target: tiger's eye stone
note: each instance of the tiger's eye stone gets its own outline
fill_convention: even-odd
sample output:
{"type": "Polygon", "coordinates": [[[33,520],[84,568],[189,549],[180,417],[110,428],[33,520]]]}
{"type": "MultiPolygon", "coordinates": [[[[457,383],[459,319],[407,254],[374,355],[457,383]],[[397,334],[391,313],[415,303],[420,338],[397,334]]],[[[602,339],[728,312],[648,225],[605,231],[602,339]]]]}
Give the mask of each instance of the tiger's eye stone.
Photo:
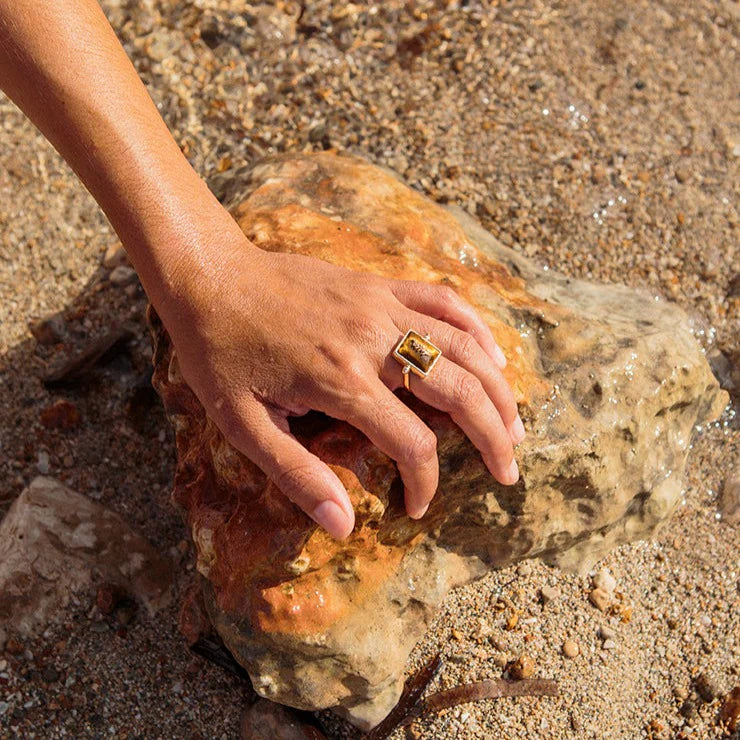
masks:
{"type": "Polygon", "coordinates": [[[437,358],[441,355],[441,351],[422,336],[413,330],[408,332],[396,351],[398,355],[400,355],[423,374],[427,374],[433,365],[437,358]]]}

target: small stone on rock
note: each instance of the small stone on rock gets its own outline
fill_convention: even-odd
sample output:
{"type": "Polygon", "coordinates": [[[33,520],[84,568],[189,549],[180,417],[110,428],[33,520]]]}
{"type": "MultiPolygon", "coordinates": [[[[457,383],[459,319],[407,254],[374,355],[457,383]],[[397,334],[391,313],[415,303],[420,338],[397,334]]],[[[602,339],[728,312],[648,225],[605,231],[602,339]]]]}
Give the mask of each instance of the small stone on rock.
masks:
{"type": "Polygon", "coordinates": [[[47,451],[42,450],[38,452],[37,465],[37,471],[43,475],[48,475],[50,468],[50,459],[49,455],[47,451]]]}
{"type": "Polygon", "coordinates": [[[541,589],[541,596],[543,605],[546,605],[552,601],[556,600],[561,595],[558,589],[554,587],[545,585],[541,589]]]}

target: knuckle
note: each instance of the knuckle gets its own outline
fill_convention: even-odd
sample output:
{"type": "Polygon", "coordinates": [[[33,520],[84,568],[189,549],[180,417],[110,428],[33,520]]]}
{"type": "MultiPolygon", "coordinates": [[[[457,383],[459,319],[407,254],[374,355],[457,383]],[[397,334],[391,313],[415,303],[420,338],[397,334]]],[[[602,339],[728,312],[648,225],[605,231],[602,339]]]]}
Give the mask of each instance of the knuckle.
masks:
{"type": "Polygon", "coordinates": [[[309,464],[302,464],[284,468],[278,471],[273,478],[275,484],[291,501],[295,501],[299,494],[303,493],[312,486],[315,480],[314,468],[309,464]]]}
{"type": "Polygon", "coordinates": [[[351,337],[366,346],[368,342],[375,342],[379,332],[377,321],[367,316],[362,315],[360,316],[352,316],[347,321],[349,331],[351,337]]]}
{"type": "Polygon", "coordinates": [[[459,331],[454,333],[452,343],[452,348],[456,357],[464,361],[467,361],[472,359],[476,350],[476,341],[471,335],[466,332],[459,331]]]}
{"type": "Polygon", "coordinates": [[[481,382],[474,376],[468,373],[461,373],[457,378],[454,384],[453,399],[459,406],[466,407],[477,402],[480,398],[484,391],[481,382]]]}
{"type": "Polygon", "coordinates": [[[422,428],[410,436],[401,452],[403,463],[410,464],[421,461],[426,461],[437,454],[437,439],[434,433],[428,429],[422,428]]]}

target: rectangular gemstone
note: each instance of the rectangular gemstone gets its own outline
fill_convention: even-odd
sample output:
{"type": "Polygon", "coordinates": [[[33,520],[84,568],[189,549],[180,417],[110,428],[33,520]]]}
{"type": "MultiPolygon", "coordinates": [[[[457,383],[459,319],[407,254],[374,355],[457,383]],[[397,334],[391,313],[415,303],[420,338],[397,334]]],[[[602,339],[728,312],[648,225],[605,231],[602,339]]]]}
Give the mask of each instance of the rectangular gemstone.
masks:
{"type": "Polygon", "coordinates": [[[441,355],[441,351],[422,336],[411,329],[404,338],[397,349],[396,353],[413,365],[417,369],[426,374],[434,363],[437,358],[441,355]]]}

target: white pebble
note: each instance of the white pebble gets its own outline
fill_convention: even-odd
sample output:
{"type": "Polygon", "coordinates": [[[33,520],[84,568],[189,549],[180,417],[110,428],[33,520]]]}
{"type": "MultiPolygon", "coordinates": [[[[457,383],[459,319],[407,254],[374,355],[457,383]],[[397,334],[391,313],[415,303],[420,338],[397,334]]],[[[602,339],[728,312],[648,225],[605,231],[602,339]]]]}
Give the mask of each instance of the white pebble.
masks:
{"type": "Polygon", "coordinates": [[[611,574],[607,568],[602,568],[593,578],[594,587],[600,588],[608,593],[612,593],[616,587],[616,579],[611,574]]]}
{"type": "Polygon", "coordinates": [[[37,468],[39,472],[43,475],[47,475],[50,469],[49,466],[49,461],[50,461],[48,452],[44,450],[40,450],[38,454],[37,464],[37,468]]]}

